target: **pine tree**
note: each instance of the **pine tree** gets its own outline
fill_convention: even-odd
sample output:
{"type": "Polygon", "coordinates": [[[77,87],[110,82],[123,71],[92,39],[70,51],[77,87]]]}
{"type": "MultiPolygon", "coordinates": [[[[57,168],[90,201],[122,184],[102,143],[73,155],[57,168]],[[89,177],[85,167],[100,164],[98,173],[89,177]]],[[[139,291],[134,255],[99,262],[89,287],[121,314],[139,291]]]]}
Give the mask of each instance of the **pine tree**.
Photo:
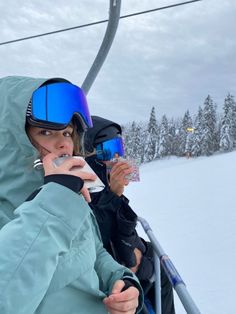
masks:
{"type": "Polygon", "coordinates": [[[178,118],[175,122],[175,134],[173,138],[173,149],[174,153],[173,154],[180,157],[183,154],[181,148],[181,142],[182,132],[180,131],[182,127],[182,119],[180,119],[178,118]]]}
{"type": "Polygon", "coordinates": [[[172,118],[169,123],[169,141],[170,145],[169,150],[170,155],[177,155],[177,148],[178,146],[176,132],[176,124],[174,119],[172,118]]]}
{"type": "Polygon", "coordinates": [[[156,118],[155,109],[156,108],[152,107],[150,115],[150,117],[147,129],[147,138],[145,152],[145,159],[146,161],[150,161],[156,158],[157,158],[157,154],[158,136],[158,127],[156,118]]]}
{"type": "Polygon", "coordinates": [[[235,142],[236,138],[235,135],[236,127],[235,122],[236,124],[235,117],[236,119],[235,108],[235,103],[232,95],[228,94],[226,98],[225,99],[223,109],[223,116],[221,121],[220,138],[220,143],[219,143],[221,152],[222,151],[232,151],[235,146],[235,142]]]}
{"type": "MultiPolygon", "coordinates": [[[[125,157],[130,157],[132,154],[132,136],[131,132],[132,126],[131,124],[127,124],[123,127],[122,131],[122,135],[124,142],[125,153],[125,157]]],[[[132,124],[135,123],[134,121],[132,124]]]]}
{"type": "Polygon", "coordinates": [[[203,127],[202,146],[202,152],[203,154],[208,156],[213,154],[218,148],[217,137],[217,133],[216,112],[216,107],[213,106],[213,102],[210,96],[211,95],[208,95],[204,103],[203,114],[203,120],[202,118],[203,123],[203,127]]]}
{"type": "Polygon", "coordinates": [[[180,145],[179,149],[180,153],[181,156],[185,156],[187,153],[191,153],[191,143],[190,136],[193,135],[188,132],[190,132],[189,130],[193,127],[192,123],[192,119],[190,115],[189,111],[188,109],[184,115],[179,132],[179,139],[180,145]]]}
{"type": "Polygon", "coordinates": [[[139,123],[138,125],[137,123],[133,129],[133,133],[132,152],[132,157],[139,163],[143,163],[144,159],[144,155],[145,137],[143,137],[143,133],[141,124],[139,123]]]}
{"type": "Polygon", "coordinates": [[[170,155],[170,145],[171,147],[170,143],[169,130],[167,117],[164,115],[163,115],[160,127],[159,140],[159,147],[158,154],[160,157],[164,157],[170,155]]]}
{"type": "Polygon", "coordinates": [[[202,153],[202,149],[201,145],[202,141],[203,125],[203,111],[201,107],[199,107],[198,113],[194,121],[194,131],[192,141],[192,156],[194,156],[196,157],[201,155],[202,153]]]}
{"type": "Polygon", "coordinates": [[[140,158],[137,160],[141,163],[144,163],[145,161],[145,150],[147,138],[147,123],[140,123],[139,127],[140,129],[139,133],[140,141],[140,151],[139,149],[140,154],[140,158]]]}
{"type": "Polygon", "coordinates": [[[231,125],[231,134],[233,142],[233,148],[236,148],[236,103],[234,99],[234,96],[230,94],[228,96],[231,103],[232,110],[231,125]]]}

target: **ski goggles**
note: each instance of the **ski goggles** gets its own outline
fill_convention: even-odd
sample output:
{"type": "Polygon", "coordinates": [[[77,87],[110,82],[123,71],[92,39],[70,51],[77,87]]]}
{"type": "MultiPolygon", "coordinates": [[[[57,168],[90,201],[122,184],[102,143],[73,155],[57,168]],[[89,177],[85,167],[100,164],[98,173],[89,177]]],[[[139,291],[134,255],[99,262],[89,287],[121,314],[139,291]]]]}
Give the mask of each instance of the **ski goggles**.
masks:
{"type": "Polygon", "coordinates": [[[57,83],[54,83],[42,86],[33,92],[31,102],[31,113],[29,118],[28,116],[29,124],[40,127],[47,127],[53,129],[60,130],[66,128],[71,121],[73,117],[77,117],[79,121],[78,127],[83,130],[93,126],[87,103],[87,101],[82,89],[77,86],[70,83],[65,82],[61,82],[57,83]]]}
{"type": "Polygon", "coordinates": [[[123,141],[122,137],[117,137],[103,142],[96,145],[96,150],[97,158],[100,160],[104,161],[108,161],[114,158],[124,157],[124,148],[123,141]]]}

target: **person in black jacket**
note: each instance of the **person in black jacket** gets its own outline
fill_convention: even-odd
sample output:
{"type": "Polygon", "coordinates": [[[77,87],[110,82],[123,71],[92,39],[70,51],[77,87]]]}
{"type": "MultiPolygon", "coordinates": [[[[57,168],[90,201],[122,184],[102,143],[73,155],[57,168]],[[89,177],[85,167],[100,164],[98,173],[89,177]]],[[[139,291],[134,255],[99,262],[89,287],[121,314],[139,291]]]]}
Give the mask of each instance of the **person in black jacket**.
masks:
{"type": "MultiPolygon", "coordinates": [[[[154,265],[153,249],[151,243],[145,241],[139,237],[136,230],[137,220],[137,216],[129,205],[129,201],[123,194],[124,188],[129,182],[128,176],[132,173],[132,167],[124,160],[118,158],[110,170],[110,161],[115,157],[124,155],[124,150],[122,136],[122,130],[119,124],[97,116],[92,116],[93,127],[88,130],[85,137],[85,146],[88,153],[86,160],[105,185],[105,189],[100,192],[91,194],[92,201],[90,205],[97,219],[101,234],[104,246],[111,255],[120,263],[131,269],[136,274],[140,281],[144,291],[146,299],[146,309],[144,308],[143,313],[154,313],[153,309],[147,310],[150,304],[151,308],[155,308],[154,265]]],[[[175,314],[173,291],[172,286],[167,276],[161,267],[161,290],[162,314],[175,314]]]]}

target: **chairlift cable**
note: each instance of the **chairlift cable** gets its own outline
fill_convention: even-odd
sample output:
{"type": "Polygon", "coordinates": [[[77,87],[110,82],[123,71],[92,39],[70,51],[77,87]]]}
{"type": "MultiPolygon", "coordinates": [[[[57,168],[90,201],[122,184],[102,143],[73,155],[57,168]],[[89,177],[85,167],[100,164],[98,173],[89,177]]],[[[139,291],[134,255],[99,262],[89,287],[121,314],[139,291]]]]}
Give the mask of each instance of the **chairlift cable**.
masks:
{"type": "MultiPolygon", "coordinates": [[[[70,31],[76,29],[87,27],[104,23],[108,22],[108,19],[104,19],[106,20],[102,20],[95,22],[93,22],[77,26],[67,28],[58,30],[30,36],[17,39],[3,42],[0,42],[0,45],[5,45],[13,43],[22,41],[36,38],[50,35],[63,32],[70,31]]],[[[203,0],[190,0],[192,1],[188,1],[170,5],[157,8],[143,11],[138,12],[121,16],[120,15],[120,19],[128,18],[131,17],[139,15],[144,14],[150,13],[156,11],[167,9],[183,5],[190,4],[190,3],[202,1],[203,0]]]]}

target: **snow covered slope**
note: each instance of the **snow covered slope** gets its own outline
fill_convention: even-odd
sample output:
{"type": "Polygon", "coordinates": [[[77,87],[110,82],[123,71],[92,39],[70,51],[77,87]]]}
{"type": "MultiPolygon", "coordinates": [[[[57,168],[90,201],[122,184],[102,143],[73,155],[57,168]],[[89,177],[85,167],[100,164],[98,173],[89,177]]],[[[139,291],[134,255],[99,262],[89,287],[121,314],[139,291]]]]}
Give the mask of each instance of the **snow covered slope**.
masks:
{"type": "MultiPolygon", "coordinates": [[[[153,162],[142,166],[140,170],[141,182],[137,183],[130,183],[126,190],[126,194],[130,200],[132,208],[149,222],[158,240],[165,251],[169,256],[185,282],[192,297],[203,314],[236,314],[235,298],[236,294],[235,282],[236,278],[236,152],[194,159],[172,158],[153,162]]],[[[176,302],[177,314],[186,313],[175,296],[176,302]]],[[[140,233],[143,234],[140,226],[140,233]]]]}

